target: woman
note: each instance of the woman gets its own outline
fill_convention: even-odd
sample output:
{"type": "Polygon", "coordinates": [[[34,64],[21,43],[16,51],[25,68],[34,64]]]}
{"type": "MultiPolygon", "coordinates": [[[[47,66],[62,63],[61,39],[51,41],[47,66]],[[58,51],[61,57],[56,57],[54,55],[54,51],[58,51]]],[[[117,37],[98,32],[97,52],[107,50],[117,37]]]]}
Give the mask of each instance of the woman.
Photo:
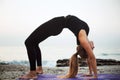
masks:
{"type": "Polygon", "coordinates": [[[62,32],[63,28],[67,28],[73,32],[76,37],[77,43],[77,45],[81,45],[84,48],[88,55],[88,59],[90,62],[92,69],[94,73],[94,77],[97,77],[96,60],[92,50],[89,44],[89,40],[88,40],[87,36],[89,32],[89,28],[87,24],[83,21],[76,17],[76,16],[69,15],[65,17],[64,16],[58,17],[56,17],[39,26],[26,40],[25,43],[27,50],[29,60],[30,64],[30,72],[27,72],[29,73],[24,75],[20,78],[36,78],[37,76],[37,74],[42,74],[43,72],[41,60],[42,60],[41,56],[41,52],[39,47],[38,46],[40,42],[41,42],[50,36],[54,36],[57,35],[62,32]],[[36,61],[37,63],[37,69],[36,66],[36,61]]]}

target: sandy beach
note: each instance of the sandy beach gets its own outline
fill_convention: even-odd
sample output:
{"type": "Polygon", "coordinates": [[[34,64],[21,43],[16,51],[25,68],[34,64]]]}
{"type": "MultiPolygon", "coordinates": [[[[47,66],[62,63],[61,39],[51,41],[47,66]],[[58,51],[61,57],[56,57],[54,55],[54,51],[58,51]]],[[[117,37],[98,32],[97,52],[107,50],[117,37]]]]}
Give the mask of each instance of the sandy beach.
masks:
{"type": "MultiPolygon", "coordinates": [[[[27,66],[17,65],[11,64],[7,64],[5,65],[0,65],[0,80],[16,80],[19,76],[24,74],[29,71],[29,67],[27,66]]],[[[98,66],[97,68],[98,74],[101,73],[116,74],[120,74],[120,65],[111,65],[113,66],[109,65],[107,66],[98,66]]],[[[44,73],[45,74],[52,74],[63,75],[67,73],[68,69],[68,67],[43,67],[44,73]]],[[[79,67],[79,72],[77,73],[84,73],[82,74],[87,73],[88,73],[88,67],[79,67]]]]}

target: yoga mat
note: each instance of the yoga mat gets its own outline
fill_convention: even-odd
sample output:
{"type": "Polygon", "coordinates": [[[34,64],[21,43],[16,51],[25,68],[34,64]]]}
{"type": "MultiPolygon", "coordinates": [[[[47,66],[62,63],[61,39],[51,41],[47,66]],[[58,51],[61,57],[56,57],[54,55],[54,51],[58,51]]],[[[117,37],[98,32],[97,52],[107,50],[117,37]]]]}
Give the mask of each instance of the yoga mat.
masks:
{"type": "Polygon", "coordinates": [[[76,78],[60,79],[56,77],[59,75],[46,74],[42,74],[37,76],[39,77],[36,79],[16,79],[19,80],[120,80],[120,74],[98,74],[98,78],[97,79],[89,77],[85,77],[81,74],[78,74],[76,77],[76,78]]]}

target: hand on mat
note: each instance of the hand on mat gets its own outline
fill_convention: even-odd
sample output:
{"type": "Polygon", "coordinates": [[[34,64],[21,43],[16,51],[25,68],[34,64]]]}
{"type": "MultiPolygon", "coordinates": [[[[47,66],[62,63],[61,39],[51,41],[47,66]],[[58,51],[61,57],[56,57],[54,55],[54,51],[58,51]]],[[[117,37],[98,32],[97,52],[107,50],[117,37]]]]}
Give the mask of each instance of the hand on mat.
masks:
{"type": "Polygon", "coordinates": [[[94,78],[96,80],[97,78],[98,77],[91,74],[84,74],[83,77],[88,77],[90,79],[94,78]]]}
{"type": "Polygon", "coordinates": [[[57,78],[62,78],[60,79],[65,78],[69,78],[71,77],[67,74],[63,76],[57,76],[57,78]]]}
{"type": "Polygon", "coordinates": [[[62,78],[60,79],[65,78],[69,78],[66,76],[57,76],[57,78],[62,78]]]}
{"type": "Polygon", "coordinates": [[[83,77],[92,77],[94,75],[90,74],[83,74],[83,77]]]}

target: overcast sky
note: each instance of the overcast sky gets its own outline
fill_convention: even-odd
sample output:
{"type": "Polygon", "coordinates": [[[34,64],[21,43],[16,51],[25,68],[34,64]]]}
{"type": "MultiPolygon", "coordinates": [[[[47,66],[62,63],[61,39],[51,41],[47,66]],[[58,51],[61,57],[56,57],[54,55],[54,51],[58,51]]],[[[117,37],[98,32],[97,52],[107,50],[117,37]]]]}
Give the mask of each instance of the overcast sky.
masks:
{"type": "MultiPolygon", "coordinates": [[[[54,17],[59,16],[65,16],[69,14],[74,15],[87,22],[90,28],[90,32],[89,37],[91,41],[92,39],[97,47],[105,46],[120,47],[120,15],[120,0],[0,0],[0,46],[23,46],[24,42],[24,40],[28,37],[30,33],[40,25],[45,22],[54,17]]],[[[57,44],[61,44],[66,43],[66,45],[69,45],[72,41],[74,45],[75,44],[76,44],[74,35],[67,29],[64,29],[62,33],[57,37],[53,37],[49,39],[48,43],[50,44],[52,43],[53,45],[57,44]]]]}

